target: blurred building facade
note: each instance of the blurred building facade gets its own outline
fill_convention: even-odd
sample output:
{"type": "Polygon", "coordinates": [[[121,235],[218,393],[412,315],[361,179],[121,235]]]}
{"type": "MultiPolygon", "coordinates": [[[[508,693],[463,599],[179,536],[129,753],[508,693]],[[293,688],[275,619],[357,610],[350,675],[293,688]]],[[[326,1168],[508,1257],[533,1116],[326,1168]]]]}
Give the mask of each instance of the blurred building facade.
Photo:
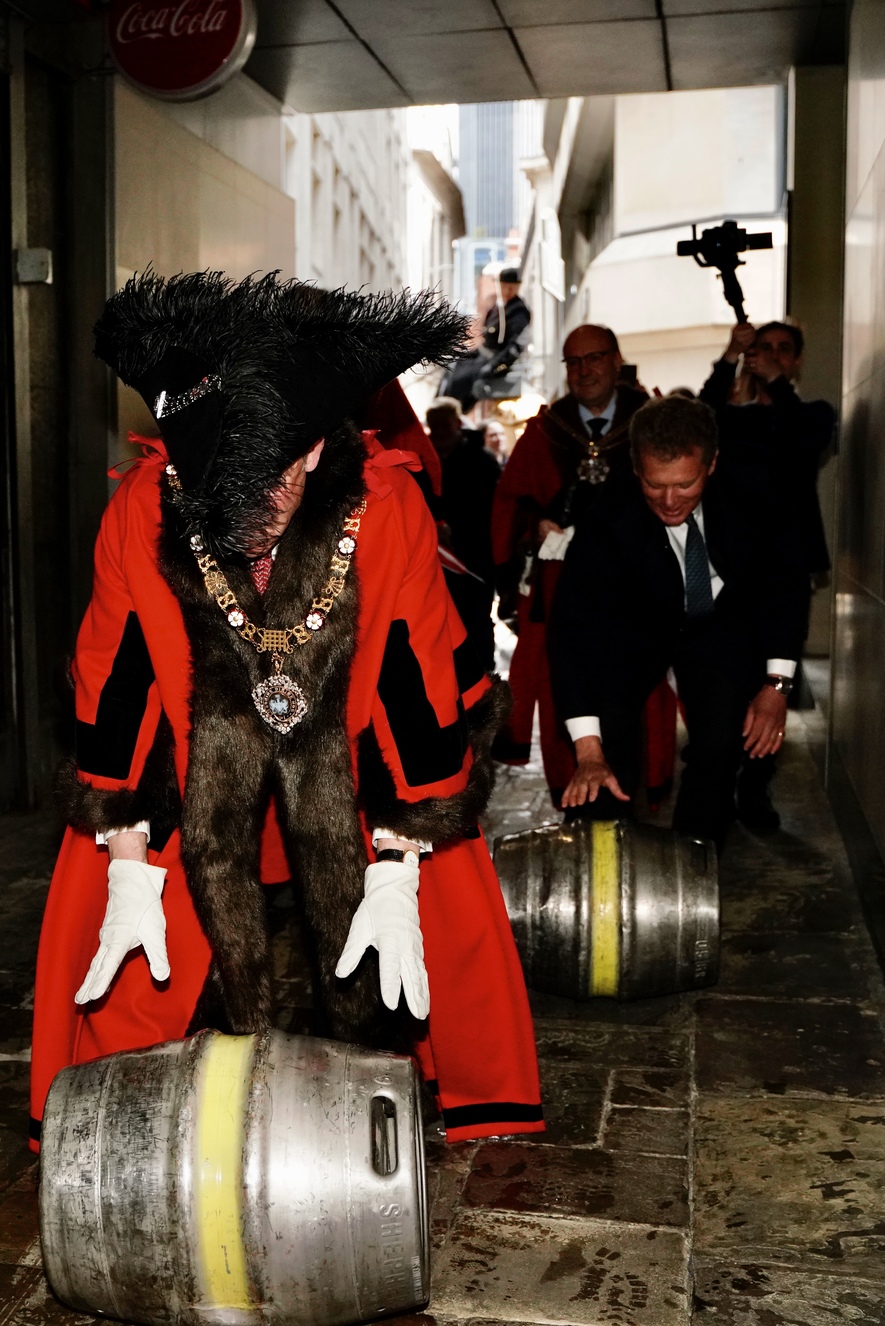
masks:
{"type": "Polygon", "coordinates": [[[491,262],[519,265],[524,238],[533,206],[532,190],[520,163],[539,152],[544,115],[544,102],[527,100],[459,106],[459,143],[457,177],[464,201],[466,234],[456,245],[455,291],[458,302],[467,312],[476,309],[479,278],[485,266],[491,262]]]}
{"type": "Polygon", "coordinates": [[[526,252],[526,272],[536,313],[534,376],[547,395],[561,389],[561,338],[571,327],[590,321],[613,326],[628,362],[637,364],[642,382],[665,391],[684,384],[698,389],[719,352],[733,317],[714,275],[675,255],[677,240],[690,237],[690,222],[712,225],[729,216],[750,229],[772,232],[773,249],[755,253],[740,273],[749,318],[757,322],[783,316],[785,296],[786,206],[786,96],[781,87],[757,87],[600,98],[575,98],[547,103],[542,154],[523,162],[535,199],[526,252]]]}

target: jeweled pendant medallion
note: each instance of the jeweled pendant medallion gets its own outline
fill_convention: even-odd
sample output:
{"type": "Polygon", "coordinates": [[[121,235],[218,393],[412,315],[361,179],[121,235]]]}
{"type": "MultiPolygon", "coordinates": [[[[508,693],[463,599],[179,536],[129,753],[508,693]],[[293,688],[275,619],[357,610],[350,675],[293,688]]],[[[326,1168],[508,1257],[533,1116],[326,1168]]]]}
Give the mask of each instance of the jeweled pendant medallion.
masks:
{"type": "Polygon", "coordinates": [[[287,676],[280,674],[271,677],[256,685],[252,692],[253,701],[259,714],[267,724],[282,734],[286,734],[300,722],[307,712],[308,706],[304,693],[300,686],[287,676]]]}
{"type": "Polygon", "coordinates": [[[604,483],[610,472],[610,467],[607,461],[601,456],[591,454],[581,461],[578,471],[579,479],[595,484],[604,483]]]}

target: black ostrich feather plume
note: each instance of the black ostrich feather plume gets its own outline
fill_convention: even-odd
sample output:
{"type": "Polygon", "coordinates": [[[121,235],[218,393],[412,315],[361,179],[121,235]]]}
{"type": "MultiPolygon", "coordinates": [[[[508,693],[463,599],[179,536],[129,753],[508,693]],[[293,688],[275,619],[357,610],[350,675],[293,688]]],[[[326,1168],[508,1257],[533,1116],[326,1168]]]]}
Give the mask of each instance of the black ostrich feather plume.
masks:
{"type": "Polygon", "coordinates": [[[184,486],[177,504],[188,533],[199,532],[215,554],[237,553],[252,544],[265,527],[273,495],[285,470],[321,437],[328,439],[319,469],[332,472],[340,465],[339,450],[360,447],[353,430],[343,427],[374,391],[418,362],[445,363],[466,349],[469,323],[433,292],[364,295],[344,290],[326,291],[306,283],[280,280],[277,272],[235,283],[218,271],[162,278],[150,271],[136,276],[109,300],[95,328],[95,351],[123,381],[139,390],[152,410],[161,389],[171,396],[189,391],[205,374],[220,378],[220,388],[157,422],[184,486]]]}

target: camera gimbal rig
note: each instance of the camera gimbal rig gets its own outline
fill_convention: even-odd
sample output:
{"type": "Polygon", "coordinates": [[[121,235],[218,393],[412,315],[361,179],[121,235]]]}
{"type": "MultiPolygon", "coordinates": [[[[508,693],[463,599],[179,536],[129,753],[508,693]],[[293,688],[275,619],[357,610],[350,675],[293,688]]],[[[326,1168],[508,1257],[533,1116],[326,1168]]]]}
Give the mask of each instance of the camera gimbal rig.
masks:
{"type": "Polygon", "coordinates": [[[746,315],[743,305],[743,292],[736,275],[737,266],[746,265],[737,255],[746,250],[772,249],[772,236],[770,232],[751,234],[740,228],[735,220],[726,220],[719,226],[703,230],[699,239],[696,232],[696,225],[692,223],[692,239],[677,242],[677,256],[692,256],[700,267],[715,267],[720,271],[724,296],[734,311],[738,322],[746,322],[746,315]]]}

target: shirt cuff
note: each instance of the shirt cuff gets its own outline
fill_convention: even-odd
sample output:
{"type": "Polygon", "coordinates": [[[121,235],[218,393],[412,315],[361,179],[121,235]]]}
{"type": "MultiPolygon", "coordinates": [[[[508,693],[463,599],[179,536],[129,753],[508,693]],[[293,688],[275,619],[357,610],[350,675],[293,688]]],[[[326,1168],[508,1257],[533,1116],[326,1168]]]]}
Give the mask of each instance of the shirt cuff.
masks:
{"type": "Polygon", "coordinates": [[[141,821],[129,826],[124,826],[110,829],[103,833],[97,831],[95,837],[96,844],[100,846],[106,845],[108,839],[121,833],[128,832],[144,832],[149,843],[150,839],[150,823],[147,821],[141,821]]]}
{"type": "Polygon", "coordinates": [[[434,846],[430,843],[411,838],[404,838],[400,832],[391,830],[384,828],[375,828],[372,832],[372,847],[376,848],[378,840],[382,838],[389,838],[401,841],[409,841],[414,842],[419,848],[422,853],[432,854],[434,846]]]}
{"type": "Polygon", "coordinates": [[[595,716],[582,716],[564,720],[569,735],[573,742],[583,737],[596,737],[601,739],[601,730],[599,718],[595,716]]]}
{"type": "Polygon", "coordinates": [[[767,675],[781,676],[792,679],[795,675],[797,664],[795,660],[773,658],[767,660],[766,667],[767,675]]]}

